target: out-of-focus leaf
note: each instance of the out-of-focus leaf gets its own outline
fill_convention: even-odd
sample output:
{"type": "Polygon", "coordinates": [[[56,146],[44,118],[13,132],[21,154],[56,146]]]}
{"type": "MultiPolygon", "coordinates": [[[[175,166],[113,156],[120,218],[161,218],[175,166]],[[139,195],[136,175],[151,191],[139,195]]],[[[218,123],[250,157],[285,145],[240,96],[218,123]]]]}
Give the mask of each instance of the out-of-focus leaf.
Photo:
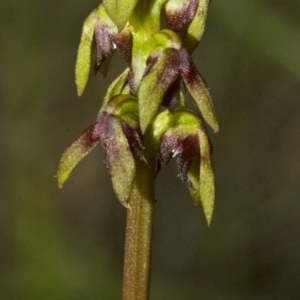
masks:
{"type": "Polygon", "coordinates": [[[138,0],[104,0],[103,2],[107,12],[109,16],[116,25],[118,27],[119,31],[123,29],[125,25],[132,13],[135,7],[138,0]]]}
{"type": "Polygon", "coordinates": [[[66,149],[61,158],[59,165],[57,176],[58,184],[61,189],[68,178],[70,174],[75,167],[97,144],[99,142],[100,136],[97,130],[97,122],[94,122],[80,135],[78,139],[73,142],[70,147],[66,149]]]}
{"type": "Polygon", "coordinates": [[[290,73],[300,82],[300,65],[299,61],[300,45],[300,41],[299,26],[297,22],[293,22],[286,17],[277,9],[270,2],[258,0],[231,0],[229,5],[227,0],[212,1],[211,17],[217,23],[241,42],[266,57],[269,61],[290,73]]]}
{"type": "Polygon", "coordinates": [[[75,70],[75,80],[77,88],[77,93],[79,97],[83,94],[85,88],[89,77],[91,62],[91,48],[94,31],[97,18],[96,10],[94,10],[87,18],[84,23],[83,26],[80,44],[78,50],[76,65],[75,70]]]}

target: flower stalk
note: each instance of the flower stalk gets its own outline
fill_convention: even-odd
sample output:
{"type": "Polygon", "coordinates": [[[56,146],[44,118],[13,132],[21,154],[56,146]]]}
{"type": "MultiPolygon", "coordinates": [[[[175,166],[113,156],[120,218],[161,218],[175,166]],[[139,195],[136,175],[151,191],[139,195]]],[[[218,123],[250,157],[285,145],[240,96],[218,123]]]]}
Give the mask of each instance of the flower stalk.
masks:
{"type": "Polygon", "coordinates": [[[86,87],[91,67],[91,50],[93,38],[96,44],[97,57],[94,66],[95,75],[99,70],[105,77],[109,70],[113,53],[116,49],[129,66],[109,86],[96,119],[63,154],[58,169],[58,183],[61,188],[76,165],[100,142],[105,150],[105,162],[110,174],[114,191],[119,201],[127,210],[124,265],[123,300],[149,300],[152,233],[155,197],[155,179],[161,168],[166,166],[171,158],[176,159],[179,177],[188,188],[196,206],[201,205],[208,224],[210,224],[213,212],[215,192],[214,175],[211,160],[212,150],[205,124],[206,122],[216,133],[219,127],[208,87],[193,61],[191,55],[201,39],[204,29],[210,0],[105,0],[88,17],[84,23],[75,70],[78,97],[82,95],[86,87]],[[187,108],[185,97],[186,92],[190,93],[197,105],[199,111],[192,111],[187,108]],[[163,14],[168,28],[161,28],[161,18],[163,14]]]}
{"type": "Polygon", "coordinates": [[[149,299],[149,295],[151,262],[151,252],[154,204],[154,175],[151,169],[144,164],[140,163],[137,168],[139,171],[139,175],[135,179],[130,199],[130,206],[127,211],[127,213],[125,247],[123,281],[123,300],[141,299],[139,300],[149,299]]]}

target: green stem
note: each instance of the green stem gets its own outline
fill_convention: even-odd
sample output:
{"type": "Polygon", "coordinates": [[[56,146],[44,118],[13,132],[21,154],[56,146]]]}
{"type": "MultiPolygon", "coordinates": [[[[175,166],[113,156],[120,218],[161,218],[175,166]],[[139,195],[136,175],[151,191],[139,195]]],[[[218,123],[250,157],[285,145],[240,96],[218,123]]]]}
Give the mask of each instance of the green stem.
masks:
{"type": "MultiPolygon", "coordinates": [[[[123,287],[123,300],[149,300],[151,250],[154,203],[154,168],[150,168],[144,163],[137,161],[136,177],[130,199],[130,206],[127,213],[125,249],[123,287]]],[[[155,46],[155,42],[151,35],[160,30],[160,22],[161,10],[163,3],[167,0],[142,0],[139,1],[131,18],[131,24],[133,28],[132,70],[133,70],[135,86],[138,88],[146,66],[146,61],[148,56],[155,46]]],[[[153,153],[148,149],[148,155],[150,165],[154,166],[153,153]]]]}
{"type": "Polygon", "coordinates": [[[151,169],[145,164],[141,162],[137,162],[137,176],[136,176],[130,200],[130,206],[127,213],[124,266],[123,289],[123,300],[149,300],[150,273],[151,253],[153,215],[154,205],[154,177],[153,170],[151,169]]]}

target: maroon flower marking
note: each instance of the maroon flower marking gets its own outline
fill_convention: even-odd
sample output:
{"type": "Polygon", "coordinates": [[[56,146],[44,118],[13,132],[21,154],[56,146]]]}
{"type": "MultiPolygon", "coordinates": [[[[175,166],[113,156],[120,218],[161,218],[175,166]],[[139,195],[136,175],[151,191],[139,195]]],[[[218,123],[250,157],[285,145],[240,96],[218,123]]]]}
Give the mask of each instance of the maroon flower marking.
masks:
{"type": "Polygon", "coordinates": [[[181,179],[189,188],[193,188],[192,184],[188,177],[188,172],[193,160],[200,157],[199,146],[199,139],[197,133],[192,133],[184,137],[180,137],[172,133],[172,129],[170,129],[162,136],[157,163],[157,168],[156,173],[158,173],[162,167],[166,166],[172,157],[175,158],[178,170],[178,175],[181,179]]]}
{"type": "Polygon", "coordinates": [[[134,128],[130,127],[127,123],[123,122],[123,124],[122,124],[124,132],[129,143],[132,153],[142,161],[145,161],[143,162],[147,163],[147,160],[145,156],[145,148],[142,143],[142,134],[140,129],[138,128],[134,128]]]}
{"type": "Polygon", "coordinates": [[[186,30],[192,21],[197,11],[199,4],[199,0],[190,0],[185,3],[177,8],[176,10],[172,11],[167,9],[168,5],[165,6],[165,17],[167,24],[168,28],[176,32],[178,32],[182,30],[186,30]]]}
{"type": "Polygon", "coordinates": [[[130,65],[131,60],[132,40],[132,35],[130,31],[126,28],[118,34],[116,28],[111,28],[105,23],[100,20],[96,24],[94,34],[95,39],[97,48],[97,58],[94,67],[94,71],[96,75],[99,70],[106,76],[107,70],[102,66],[109,63],[112,56],[115,48],[117,49],[124,60],[130,65]]]}

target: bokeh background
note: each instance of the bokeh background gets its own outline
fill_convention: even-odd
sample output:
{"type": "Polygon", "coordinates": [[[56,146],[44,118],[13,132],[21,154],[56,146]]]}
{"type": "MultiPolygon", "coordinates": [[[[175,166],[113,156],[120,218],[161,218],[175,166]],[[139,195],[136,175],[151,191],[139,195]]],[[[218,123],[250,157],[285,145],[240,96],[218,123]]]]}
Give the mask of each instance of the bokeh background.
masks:
{"type": "MultiPolygon", "coordinates": [[[[211,4],[205,35],[193,56],[210,87],[221,126],[220,132],[214,136],[210,131],[214,146],[214,163],[217,181],[216,207],[212,225],[207,229],[201,208],[194,208],[187,190],[176,175],[173,162],[160,173],[157,182],[151,299],[196,300],[277,300],[300,299],[300,97],[300,0],[214,0],[211,4]]],[[[75,170],[63,191],[59,191],[54,177],[61,153],[95,118],[107,86],[125,66],[116,54],[112,64],[112,69],[107,78],[92,75],[83,99],[77,100],[74,82],[74,67],[83,19],[100,3],[95,0],[54,1],[38,0],[2,0],[0,11],[0,124],[1,131],[0,166],[1,181],[0,220],[0,299],[9,300],[62,299],[66,300],[121,299],[122,268],[125,220],[126,212],[114,196],[109,177],[103,163],[103,150],[99,145],[75,170]]]]}

